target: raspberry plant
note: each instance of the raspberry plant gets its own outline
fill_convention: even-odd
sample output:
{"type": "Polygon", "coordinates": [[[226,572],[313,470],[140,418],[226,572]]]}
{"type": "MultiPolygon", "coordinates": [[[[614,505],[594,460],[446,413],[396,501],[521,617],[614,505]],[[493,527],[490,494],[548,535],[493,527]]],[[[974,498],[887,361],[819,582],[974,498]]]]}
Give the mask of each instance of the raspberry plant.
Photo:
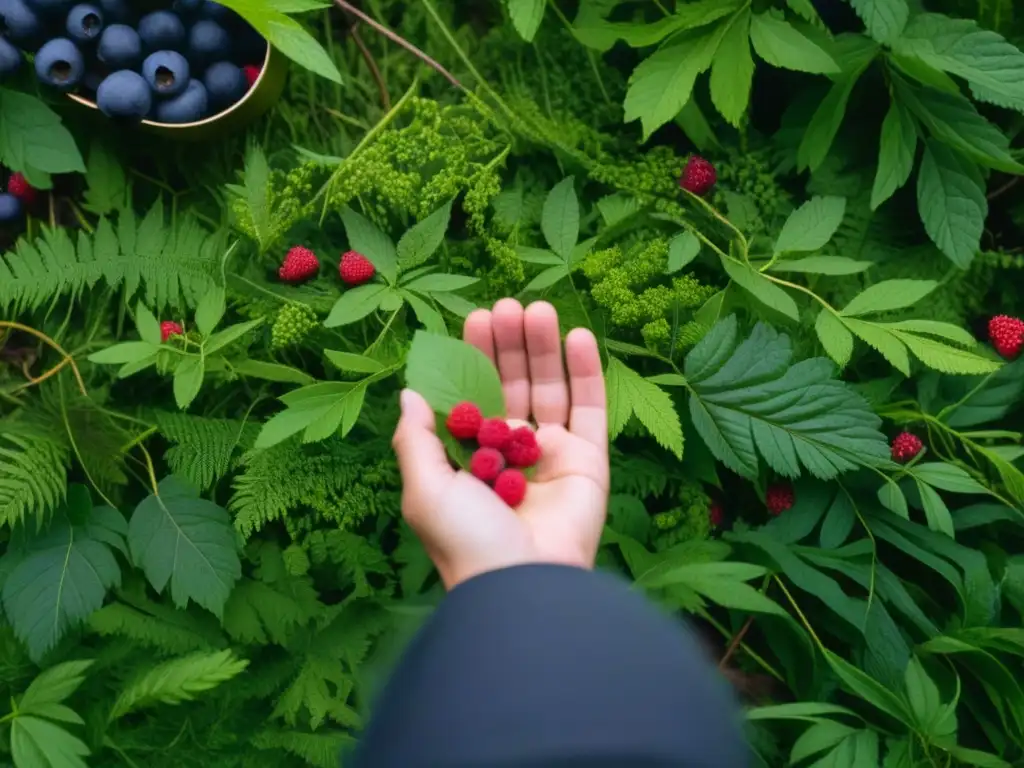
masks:
{"type": "MultiPolygon", "coordinates": [[[[463,317],[505,296],[552,302],[565,328],[588,326],[598,335],[606,365],[612,450],[612,492],[600,563],[697,624],[747,709],[751,744],[762,766],[1002,767],[1024,764],[1022,521],[1024,517],[1024,301],[1021,297],[1024,17],[1010,2],[871,0],[632,0],[625,2],[390,0],[328,8],[267,0],[234,8],[313,75],[294,67],[280,103],[240,135],[191,145],[131,131],[115,142],[23,70],[3,80],[0,105],[0,295],[0,701],[0,761],[24,768],[46,765],[211,766],[335,766],[359,737],[386,661],[442,593],[428,558],[401,518],[399,473],[389,444],[403,385],[428,398],[452,458],[469,471],[477,445],[453,438],[445,423],[460,402],[476,404],[465,430],[505,414],[500,381],[486,357],[458,341],[463,317]],[[377,35],[372,24],[387,26],[408,48],[377,35]]],[[[522,475],[497,476],[509,455],[481,470],[516,500],[522,475]]],[[[491,425],[480,445],[509,437],[491,425]]]]}

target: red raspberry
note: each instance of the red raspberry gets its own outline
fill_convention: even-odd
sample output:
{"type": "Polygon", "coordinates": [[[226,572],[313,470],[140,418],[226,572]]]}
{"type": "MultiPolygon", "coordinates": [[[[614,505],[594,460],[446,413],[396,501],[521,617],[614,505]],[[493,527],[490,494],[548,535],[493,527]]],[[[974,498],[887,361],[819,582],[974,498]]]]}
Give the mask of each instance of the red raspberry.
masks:
{"type": "Polygon", "coordinates": [[[342,255],[339,267],[339,275],[342,281],[349,287],[359,286],[372,280],[376,273],[374,265],[363,255],[354,251],[349,251],[342,255]]]}
{"type": "Polygon", "coordinates": [[[262,72],[260,67],[253,65],[245,65],[242,70],[247,82],[249,88],[251,89],[255,84],[262,72]]]}
{"type": "Polygon", "coordinates": [[[473,454],[470,464],[470,471],[476,478],[489,484],[495,481],[505,468],[505,460],[500,452],[491,448],[480,448],[473,454]]]}
{"type": "Polygon", "coordinates": [[[1024,320],[1003,315],[992,317],[989,323],[989,336],[992,344],[997,353],[1007,360],[1015,359],[1019,355],[1024,344],[1024,320]]]}
{"type": "Polygon", "coordinates": [[[704,196],[713,188],[717,181],[717,173],[712,163],[698,155],[690,155],[679,182],[681,188],[698,196],[704,196]]]}
{"type": "Polygon", "coordinates": [[[538,463],[541,457],[541,450],[537,442],[535,432],[528,425],[512,430],[503,451],[504,455],[510,466],[524,468],[532,467],[538,463]]]}
{"type": "Polygon", "coordinates": [[[37,198],[38,192],[27,181],[24,175],[19,172],[14,172],[9,178],[7,188],[7,192],[21,201],[23,205],[27,207],[33,205],[37,198]]]}
{"type": "Polygon", "coordinates": [[[161,332],[161,342],[166,343],[171,336],[179,336],[184,334],[183,328],[179,323],[172,321],[163,321],[160,326],[161,332]]]}
{"type": "Polygon", "coordinates": [[[295,246],[289,250],[278,273],[281,280],[287,283],[299,283],[317,275],[320,266],[319,261],[313,251],[303,246],[295,246]]]}
{"type": "Polygon", "coordinates": [[[724,510],[722,505],[718,502],[712,502],[709,508],[709,521],[711,526],[715,528],[721,527],[724,521],[724,510]]]}
{"type": "Polygon", "coordinates": [[[446,422],[447,428],[452,436],[459,440],[469,440],[476,439],[483,422],[482,412],[474,403],[464,402],[455,406],[451,411],[446,422]]]}
{"type": "Polygon", "coordinates": [[[893,439],[891,445],[892,460],[902,463],[908,462],[917,456],[923,449],[923,444],[920,438],[913,434],[908,432],[902,432],[893,439]]]}
{"type": "Polygon", "coordinates": [[[506,469],[499,474],[494,485],[494,490],[504,503],[513,508],[517,508],[524,501],[527,491],[527,481],[525,476],[519,469],[506,469]]]}
{"type": "Polygon", "coordinates": [[[477,440],[480,447],[493,448],[502,452],[508,444],[511,434],[511,429],[507,423],[502,419],[493,418],[495,419],[485,419],[482,423],[477,435],[477,440]]]}
{"type": "Polygon", "coordinates": [[[792,486],[788,484],[776,484],[769,487],[766,494],[766,505],[770,513],[775,516],[778,516],[792,508],[794,504],[795,498],[794,492],[792,486]]]}

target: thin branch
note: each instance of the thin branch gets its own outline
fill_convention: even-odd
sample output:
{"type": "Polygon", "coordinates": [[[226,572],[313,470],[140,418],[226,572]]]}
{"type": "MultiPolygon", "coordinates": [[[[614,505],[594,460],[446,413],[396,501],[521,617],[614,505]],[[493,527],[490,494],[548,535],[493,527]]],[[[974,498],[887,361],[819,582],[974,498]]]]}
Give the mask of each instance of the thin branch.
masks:
{"type": "Polygon", "coordinates": [[[755,617],[752,613],[747,619],[745,623],[732,639],[723,656],[719,664],[719,669],[722,670],[726,669],[729,661],[739,647],[752,625],[755,617]]]}
{"type": "Polygon", "coordinates": [[[999,197],[1012,189],[1020,182],[1021,178],[1020,176],[1015,176],[1003,185],[987,195],[987,199],[991,201],[999,197]]]}
{"type": "Polygon", "coordinates": [[[425,63],[443,76],[453,85],[463,91],[467,90],[445,67],[420,49],[397,34],[388,29],[360,10],[356,8],[345,0],[334,0],[335,4],[343,10],[353,15],[383,35],[419,58],[425,63]]]}
{"type": "Polygon", "coordinates": [[[391,101],[387,86],[383,78],[379,68],[372,54],[359,34],[358,29],[359,22],[355,22],[350,29],[350,35],[358,48],[378,88],[382,105],[385,112],[391,110],[391,101]]]}
{"type": "Polygon", "coordinates": [[[55,341],[47,335],[31,327],[12,321],[0,321],[0,328],[7,328],[27,333],[34,336],[49,346],[62,356],[63,360],[51,370],[37,378],[31,379],[25,386],[32,386],[38,384],[54,375],[66,366],[70,365],[82,394],[88,398],[88,393],[78,368],[72,356],[68,353],[55,341]]]}

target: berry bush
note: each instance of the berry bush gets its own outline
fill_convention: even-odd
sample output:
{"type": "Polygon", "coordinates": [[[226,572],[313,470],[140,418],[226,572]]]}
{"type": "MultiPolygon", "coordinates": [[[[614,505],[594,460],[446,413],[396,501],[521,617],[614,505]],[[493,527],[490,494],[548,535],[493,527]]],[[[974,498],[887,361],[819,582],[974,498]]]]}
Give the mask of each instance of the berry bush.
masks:
{"type": "Polygon", "coordinates": [[[451,458],[516,507],[541,453],[531,427],[506,424],[501,382],[485,357],[459,340],[463,318],[505,296],[554,304],[565,330],[586,325],[598,335],[607,371],[613,491],[598,567],[616,572],[701,629],[709,654],[745,704],[750,742],[761,767],[936,768],[1024,766],[1024,242],[1024,14],[1013,0],[454,0],[279,1],[0,0],[0,757],[13,766],[337,766],[357,740],[388,664],[443,593],[428,558],[400,516],[400,480],[389,442],[405,385],[430,401],[451,458]],[[217,114],[259,85],[266,41],[290,63],[284,95],[265,116],[228,138],[178,141],[132,121],[184,121],[217,114]],[[71,100],[93,98],[112,120],[71,100]]]}

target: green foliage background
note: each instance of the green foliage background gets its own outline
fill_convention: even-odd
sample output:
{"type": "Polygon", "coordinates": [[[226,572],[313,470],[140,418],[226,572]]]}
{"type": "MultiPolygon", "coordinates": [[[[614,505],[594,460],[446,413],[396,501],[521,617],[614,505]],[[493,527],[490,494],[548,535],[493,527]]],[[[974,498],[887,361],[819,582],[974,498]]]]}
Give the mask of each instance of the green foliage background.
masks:
{"type": "Polygon", "coordinates": [[[504,296],[552,301],[565,327],[590,326],[601,340],[609,392],[613,491],[600,562],[694,622],[747,707],[750,739],[762,766],[1024,766],[1022,362],[1003,363],[986,344],[990,316],[1023,314],[1024,147],[1024,15],[1007,0],[697,0],[367,1],[361,10],[414,46],[420,56],[339,10],[314,3],[237,5],[259,25],[299,23],[323,48],[298,47],[283,100],[244,134],[201,145],[174,144],[140,132],[111,138],[26,80],[0,88],[0,160],[52,192],[22,235],[4,240],[0,266],[0,695],[0,759],[21,768],[94,765],[334,766],[358,738],[374,694],[404,642],[443,595],[430,562],[400,517],[400,484],[389,441],[405,376],[442,390],[475,381],[472,360],[438,336],[458,337],[463,316],[504,296]],[[323,264],[319,277],[297,288],[275,278],[286,250],[297,243],[315,249],[323,264]],[[681,191],[678,177],[693,151],[714,161],[720,181],[708,200],[681,191]],[[378,266],[379,282],[344,292],[335,272],[341,252],[361,250],[378,266]],[[888,441],[905,428],[923,439],[927,451],[908,466],[891,462],[888,441]],[[795,506],[774,519],[764,507],[767,488],[792,482],[795,506]],[[421,364],[448,349],[443,382],[421,364]],[[186,335],[161,342],[160,321],[181,322],[186,335]]]}

